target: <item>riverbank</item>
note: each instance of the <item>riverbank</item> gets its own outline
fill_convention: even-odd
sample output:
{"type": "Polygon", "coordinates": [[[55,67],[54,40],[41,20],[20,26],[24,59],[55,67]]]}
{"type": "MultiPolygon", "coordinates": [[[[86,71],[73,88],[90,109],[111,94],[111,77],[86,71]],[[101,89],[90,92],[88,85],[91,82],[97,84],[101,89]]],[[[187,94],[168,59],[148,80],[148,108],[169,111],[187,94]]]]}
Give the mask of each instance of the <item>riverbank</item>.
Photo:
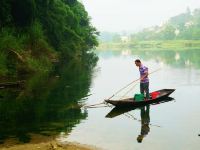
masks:
{"type": "Polygon", "coordinates": [[[51,3],[43,3],[39,1],[31,1],[3,1],[0,6],[0,12],[1,16],[0,25],[0,78],[13,77],[20,77],[24,75],[32,75],[35,73],[51,73],[58,62],[61,64],[66,64],[74,61],[81,64],[82,59],[89,64],[97,58],[94,54],[93,48],[95,48],[98,44],[97,38],[98,32],[92,25],[90,22],[90,18],[82,3],[78,1],[69,1],[57,0],[51,3]]]}
{"type": "Polygon", "coordinates": [[[72,144],[72,142],[68,142],[63,144],[64,143],[60,143],[54,140],[52,141],[42,143],[34,144],[30,144],[16,145],[11,147],[7,146],[8,147],[4,146],[6,147],[0,147],[0,150],[100,150],[100,149],[93,146],[90,146],[77,143],[73,142],[72,144]]]}
{"type": "Polygon", "coordinates": [[[100,150],[100,149],[94,146],[87,145],[74,142],[59,142],[61,141],[57,140],[57,136],[46,136],[35,134],[31,134],[31,141],[28,143],[22,143],[16,140],[11,138],[6,140],[3,144],[0,144],[0,150],[100,150]]]}
{"type": "Polygon", "coordinates": [[[101,50],[110,50],[108,49],[117,50],[127,49],[142,50],[178,50],[195,49],[200,49],[200,40],[157,40],[155,41],[138,41],[120,42],[106,42],[100,43],[99,47],[96,49],[101,50]]]}

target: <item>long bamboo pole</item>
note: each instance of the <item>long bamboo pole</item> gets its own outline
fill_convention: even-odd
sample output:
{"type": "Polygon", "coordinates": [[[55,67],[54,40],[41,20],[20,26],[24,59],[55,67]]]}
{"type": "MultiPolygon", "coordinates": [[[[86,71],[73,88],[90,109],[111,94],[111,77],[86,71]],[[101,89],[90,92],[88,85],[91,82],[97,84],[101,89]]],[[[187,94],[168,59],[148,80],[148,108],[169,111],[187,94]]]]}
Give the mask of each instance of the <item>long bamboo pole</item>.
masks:
{"type": "MultiPolygon", "coordinates": [[[[132,84],[138,81],[139,81],[145,77],[140,77],[142,78],[139,78],[131,82],[119,90],[106,100],[109,100],[115,96],[115,95],[119,93],[123,90],[125,89],[132,84]]],[[[148,74],[148,76],[162,69],[160,68],[158,69],[157,69],[148,74]]]]}

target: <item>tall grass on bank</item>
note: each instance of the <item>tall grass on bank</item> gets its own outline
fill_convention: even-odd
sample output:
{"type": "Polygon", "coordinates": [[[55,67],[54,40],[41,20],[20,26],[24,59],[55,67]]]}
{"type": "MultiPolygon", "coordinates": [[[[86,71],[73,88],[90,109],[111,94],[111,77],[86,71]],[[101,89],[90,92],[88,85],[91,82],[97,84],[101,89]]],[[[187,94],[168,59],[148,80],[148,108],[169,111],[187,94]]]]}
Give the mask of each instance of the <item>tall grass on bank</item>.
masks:
{"type": "Polygon", "coordinates": [[[51,70],[51,65],[52,67],[51,60],[56,58],[57,57],[56,53],[47,42],[46,38],[43,33],[43,29],[39,23],[35,22],[31,26],[26,28],[26,29],[20,31],[17,29],[3,28],[0,32],[0,76],[13,75],[15,76],[21,74],[19,73],[40,72],[46,72],[51,70]]]}

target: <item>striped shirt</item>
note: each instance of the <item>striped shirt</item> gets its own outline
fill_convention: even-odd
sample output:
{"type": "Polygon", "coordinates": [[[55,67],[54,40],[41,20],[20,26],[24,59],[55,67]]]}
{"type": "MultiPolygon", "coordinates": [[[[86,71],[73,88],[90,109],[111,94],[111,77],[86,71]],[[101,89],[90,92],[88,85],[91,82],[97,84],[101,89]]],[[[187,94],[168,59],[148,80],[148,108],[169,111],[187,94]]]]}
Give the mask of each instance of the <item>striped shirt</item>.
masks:
{"type": "MultiPolygon", "coordinates": [[[[148,74],[148,68],[147,67],[142,65],[143,66],[139,67],[140,74],[140,78],[142,78],[147,72],[148,74]]],[[[147,75],[145,78],[144,78],[139,82],[144,83],[150,82],[149,81],[149,79],[147,75]]]]}

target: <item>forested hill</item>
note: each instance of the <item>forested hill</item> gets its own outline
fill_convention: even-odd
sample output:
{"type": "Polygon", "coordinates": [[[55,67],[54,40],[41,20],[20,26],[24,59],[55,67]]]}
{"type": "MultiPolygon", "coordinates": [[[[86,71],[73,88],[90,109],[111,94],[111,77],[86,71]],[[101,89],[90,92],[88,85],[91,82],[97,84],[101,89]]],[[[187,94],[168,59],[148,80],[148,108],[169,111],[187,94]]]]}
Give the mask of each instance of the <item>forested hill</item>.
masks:
{"type": "Polygon", "coordinates": [[[90,23],[90,19],[83,5],[76,0],[1,0],[0,3],[0,76],[15,75],[21,73],[26,73],[40,71],[48,71],[52,69],[52,62],[64,60],[68,62],[73,60],[91,62],[91,59],[97,59],[91,49],[97,46],[97,38],[98,33],[94,27],[90,23]]]}
{"type": "Polygon", "coordinates": [[[173,40],[177,39],[184,40],[200,40],[200,9],[195,9],[194,11],[190,11],[189,7],[186,12],[173,17],[160,26],[155,26],[148,28],[147,28],[142,31],[135,34],[132,34],[131,39],[140,40],[173,40]]]}

